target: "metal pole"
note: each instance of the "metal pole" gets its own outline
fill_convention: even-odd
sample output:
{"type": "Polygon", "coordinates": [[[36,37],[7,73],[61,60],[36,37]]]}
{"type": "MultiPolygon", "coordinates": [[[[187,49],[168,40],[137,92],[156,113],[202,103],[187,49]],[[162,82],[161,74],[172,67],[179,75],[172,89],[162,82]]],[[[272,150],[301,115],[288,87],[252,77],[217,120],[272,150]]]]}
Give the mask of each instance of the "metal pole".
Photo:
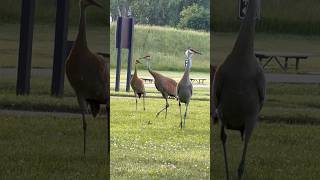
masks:
{"type": "Polygon", "coordinates": [[[67,44],[68,28],[69,6],[69,0],[57,0],[56,13],[56,22],[55,37],[54,58],[52,76],[51,91],[51,95],[54,96],[62,96],[63,94],[64,87],[65,65],[65,61],[68,55],[67,52],[67,44]]]}
{"type": "Polygon", "coordinates": [[[130,47],[128,50],[128,63],[127,72],[126,87],[126,91],[129,92],[130,90],[131,73],[132,59],[132,50],[130,47]]]}
{"type": "Polygon", "coordinates": [[[116,74],[115,91],[119,91],[120,89],[120,81],[121,65],[121,58],[122,60],[121,54],[122,56],[121,51],[121,47],[122,49],[121,42],[121,37],[122,21],[122,17],[118,17],[117,24],[117,36],[116,34],[117,38],[116,37],[117,41],[117,61],[116,74]]]}
{"type": "Polygon", "coordinates": [[[16,85],[16,94],[19,95],[28,95],[30,91],[30,81],[32,53],[32,46],[33,32],[34,18],[35,0],[23,0],[22,3],[20,33],[19,55],[18,60],[17,82],[16,85]]]}
{"type": "Polygon", "coordinates": [[[132,48],[133,32],[134,27],[133,29],[133,27],[134,25],[132,17],[129,21],[129,34],[128,39],[129,43],[128,52],[128,60],[127,73],[126,90],[128,93],[130,90],[130,84],[131,76],[132,60],[132,48]]]}

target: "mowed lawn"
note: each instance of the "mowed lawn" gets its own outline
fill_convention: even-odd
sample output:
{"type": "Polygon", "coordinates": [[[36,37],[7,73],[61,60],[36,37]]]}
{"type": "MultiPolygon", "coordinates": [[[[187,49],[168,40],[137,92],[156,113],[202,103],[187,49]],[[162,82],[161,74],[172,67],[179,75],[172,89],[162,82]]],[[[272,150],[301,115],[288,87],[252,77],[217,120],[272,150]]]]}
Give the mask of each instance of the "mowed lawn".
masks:
{"type": "MultiPolygon", "coordinates": [[[[270,179],[275,180],[290,180],[313,179],[318,179],[320,175],[319,166],[320,168],[320,148],[319,144],[320,140],[320,133],[319,126],[309,125],[290,125],[282,123],[259,123],[253,133],[247,152],[244,179],[249,180],[266,180],[270,179]]],[[[242,153],[243,144],[240,137],[240,133],[235,131],[227,131],[227,146],[229,165],[229,172],[231,176],[230,179],[236,179],[237,170],[242,153]]],[[[213,144],[213,153],[215,161],[213,163],[213,175],[214,179],[226,179],[223,155],[223,150],[219,134],[220,134],[220,129],[218,125],[214,128],[215,134],[213,144]]]]}
{"type": "Polygon", "coordinates": [[[0,179],[93,179],[106,179],[107,166],[106,165],[106,159],[105,132],[105,116],[100,116],[94,120],[89,116],[87,116],[88,127],[87,136],[87,152],[85,157],[83,154],[83,139],[81,115],[63,114],[54,113],[34,114],[31,112],[16,113],[8,112],[0,112],[0,119],[0,179]]]}
{"type": "Polygon", "coordinates": [[[179,125],[180,121],[178,102],[175,100],[169,100],[170,108],[169,106],[167,119],[164,118],[164,113],[160,114],[158,118],[155,118],[156,114],[164,105],[164,100],[160,99],[150,98],[146,99],[146,112],[142,108],[142,101],[138,101],[138,111],[135,110],[135,102],[134,98],[125,98],[111,97],[111,104],[111,177],[114,179],[208,179],[210,170],[209,147],[209,101],[191,101],[189,109],[188,117],[186,121],[186,128],[180,129],[179,125]]]}
{"type": "MultiPolygon", "coordinates": [[[[319,177],[320,156],[319,154],[320,148],[319,144],[320,136],[320,89],[318,84],[277,84],[269,83],[267,90],[267,100],[261,112],[260,119],[254,131],[248,147],[245,170],[244,179],[248,180],[265,179],[285,180],[316,179],[319,177]]],[[[237,170],[242,153],[243,143],[240,136],[240,132],[227,130],[227,147],[230,173],[231,179],[235,179],[237,174],[237,170]]],[[[215,179],[225,179],[225,169],[222,146],[220,138],[220,128],[215,124],[212,149],[214,157],[212,173],[215,179]]]]}
{"type": "MultiPolygon", "coordinates": [[[[263,33],[256,33],[255,42],[255,50],[259,51],[276,52],[298,53],[302,53],[313,54],[306,60],[300,60],[299,73],[320,72],[320,36],[307,36],[295,35],[263,33]]],[[[213,39],[211,44],[212,48],[211,61],[212,64],[218,65],[223,62],[233,47],[237,37],[237,33],[212,33],[213,39]]],[[[267,67],[266,72],[283,72],[279,66],[274,60],[267,67]]],[[[289,73],[296,73],[295,68],[295,60],[289,62],[289,73]]],[[[281,63],[283,63],[284,59],[280,59],[281,63]]]]}

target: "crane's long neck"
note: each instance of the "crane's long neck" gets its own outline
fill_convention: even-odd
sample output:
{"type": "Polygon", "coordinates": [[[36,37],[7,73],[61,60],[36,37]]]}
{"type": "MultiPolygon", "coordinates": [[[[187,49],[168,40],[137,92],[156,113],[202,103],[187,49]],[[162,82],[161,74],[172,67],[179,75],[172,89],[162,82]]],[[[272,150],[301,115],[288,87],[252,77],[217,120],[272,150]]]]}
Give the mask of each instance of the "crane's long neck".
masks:
{"type": "Polygon", "coordinates": [[[155,78],[155,76],[156,76],[154,71],[152,70],[150,66],[150,62],[148,61],[147,60],[147,65],[149,73],[155,78]]]}
{"type": "Polygon", "coordinates": [[[187,60],[187,64],[186,64],[184,73],[183,78],[184,80],[184,78],[189,79],[189,75],[192,64],[192,57],[187,57],[186,62],[187,60]]]}
{"type": "Polygon", "coordinates": [[[75,42],[75,46],[78,47],[87,47],[86,30],[86,7],[85,7],[81,5],[80,8],[80,18],[78,34],[75,42]]]}
{"type": "Polygon", "coordinates": [[[257,0],[250,0],[249,3],[248,8],[245,19],[242,21],[239,34],[238,35],[236,42],[232,51],[233,54],[234,52],[237,56],[242,55],[247,56],[245,55],[250,55],[254,53],[254,44],[255,28],[256,22],[257,4],[257,0]]]}
{"type": "Polygon", "coordinates": [[[137,74],[137,65],[135,63],[134,76],[138,75],[137,74]]]}

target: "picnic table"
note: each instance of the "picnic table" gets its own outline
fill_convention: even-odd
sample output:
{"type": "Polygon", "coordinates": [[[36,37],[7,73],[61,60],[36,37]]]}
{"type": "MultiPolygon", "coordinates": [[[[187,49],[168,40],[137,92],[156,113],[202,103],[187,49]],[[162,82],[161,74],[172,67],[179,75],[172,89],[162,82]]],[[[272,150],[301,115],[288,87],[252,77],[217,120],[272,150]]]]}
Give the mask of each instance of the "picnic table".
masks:
{"type": "MultiPolygon", "coordinates": [[[[190,78],[191,82],[198,82],[198,84],[204,84],[204,81],[208,79],[204,78],[190,78]]],[[[140,78],[146,83],[153,83],[154,79],[150,77],[146,77],[144,78],[140,78]]]]}
{"type": "Polygon", "coordinates": [[[205,78],[190,78],[190,81],[193,82],[198,82],[198,84],[204,84],[204,81],[208,79],[205,78]]]}
{"type": "Polygon", "coordinates": [[[297,72],[299,69],[299,64],[300,60],[302,60],[307,59],[310,55],[311,54],[301,53],[283,52],[269,52],[261,51],[257,51],[256,50],[255,55],[259,60],[263,67],[264,68],[273,60],[280,66],[282,70],[287,71],[288,69],[288,61],[291,60],[295,60],[295,68],[297,72]],[[281,63],[280,60],[282,58],[284,59],[284,63],[281,63]],[[264,63],[261,62],[265,59],[268,60],[264,63]]]}
{"type": "Polygon", "coordinates": [[[146,83],[151,83],[155,80],[153,78],[140,78],[146,83]]]}

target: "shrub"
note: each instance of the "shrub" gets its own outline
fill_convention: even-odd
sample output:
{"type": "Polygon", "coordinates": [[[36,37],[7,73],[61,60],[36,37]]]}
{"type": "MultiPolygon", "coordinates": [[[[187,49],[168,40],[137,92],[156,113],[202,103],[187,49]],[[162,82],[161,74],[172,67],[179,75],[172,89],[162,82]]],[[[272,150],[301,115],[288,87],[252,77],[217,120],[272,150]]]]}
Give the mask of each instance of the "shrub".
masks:
{"type": "Polygon", "coordinates": [[[183,9],[180,14],[180,21],[178,25],[178,27],[184,29],[188,28],[189,29],[204,30],[208,31],[209,30],[210,22],[210,15],[209,10],[204,8],[204,7],[197,5],[199,4],[194,4],[190,6],[187,6],[189,7],[183,9]]]}

